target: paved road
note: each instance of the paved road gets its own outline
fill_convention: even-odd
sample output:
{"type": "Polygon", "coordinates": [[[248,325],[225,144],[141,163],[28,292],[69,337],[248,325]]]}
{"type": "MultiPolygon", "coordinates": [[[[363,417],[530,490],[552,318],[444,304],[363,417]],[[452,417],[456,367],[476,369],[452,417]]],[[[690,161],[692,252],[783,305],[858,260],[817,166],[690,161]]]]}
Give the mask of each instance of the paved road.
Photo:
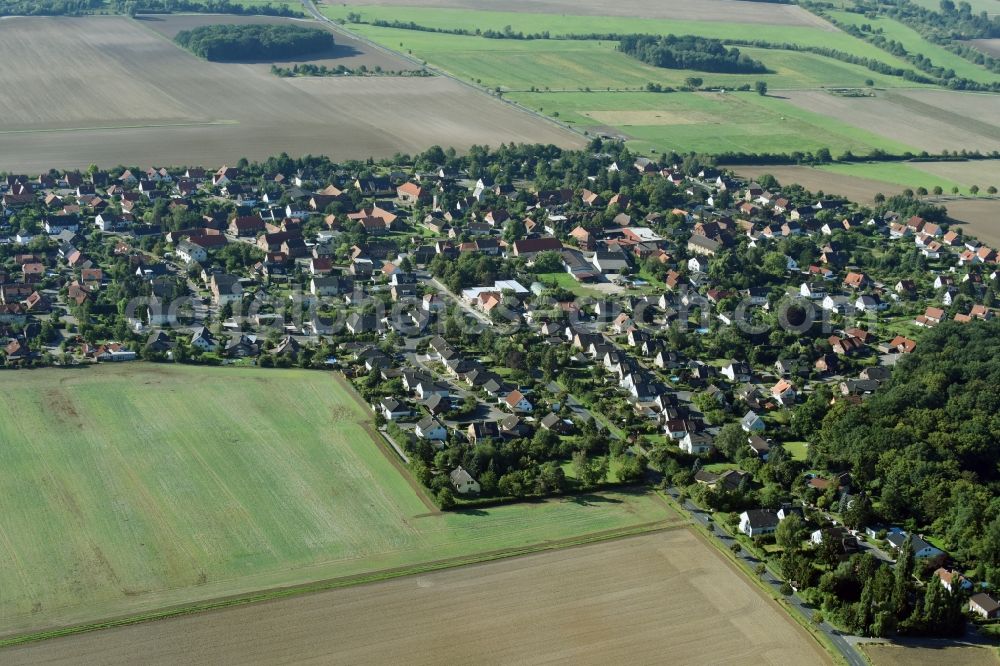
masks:
{"type": "MultiPolygon", "coordinates": [[[[828,637],[850,666],[869,666],[868,662],[855,646],[852,640],[858,637],[846,636],[825,622],[818,626],[828,637]]],[[[685,500],[683,506],[691,515],[695,522],[705,528],[712,522],[710,514],[699,508],[689,500],[685,500]]],[[[798,594],[794,594],[785,598],[794,609],[810,622],[815,611],[807,607],[798,594]]],[[[752,572],[754,568],[760,561],[753,555],[742,548],[737,556],[746,567],[752,572]]],[[[735,539],[717,528],[710,534],[719,540],[726,548],[730,548],[735,539]]],[[[776,589],[780,588],[783,581],[767,569],[761,579],[776,589]]],[[[678,489],[670,488],[667,492],[676,501],[680,503],[678,489]]]]}
{"type": "Polygon", "coordinates": [[[439,294],[453,301],[465,312],[471,315],[478,321],[486,326],[493,326],[492,321],[483,314],[465,302],[458,296],[453,293],[435,278],[429,276],[425,281],[439,291],[439,294]]]}

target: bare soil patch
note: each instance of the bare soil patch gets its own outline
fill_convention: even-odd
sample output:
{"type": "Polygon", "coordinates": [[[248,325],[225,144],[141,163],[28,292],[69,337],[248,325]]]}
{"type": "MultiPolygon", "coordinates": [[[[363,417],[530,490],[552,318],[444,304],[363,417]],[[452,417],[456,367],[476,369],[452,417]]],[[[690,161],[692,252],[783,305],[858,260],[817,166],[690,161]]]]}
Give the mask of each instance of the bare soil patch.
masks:
{"type": "Polygon", "coordinates": [[[971,646],[958,646],[954,645],[938,647],[893,645],[889,644],[864,644],[862,649],[872,662],[873,666],[938,666],[943,663],[952,666],[993,666],[1000,665],[995,648],[971,646]]]}
{"type": "Polygon", "coordinates": [[[604,664],[621,662],[625,654],[631,663],[662,663],[668,654],[671,663],[778,664],[830,663],[829,657],[809,635],[691,531],[680,529],[282,600],[38,643],[3,651],[0,656],[6,664],[93,662],[108,664],[228,663],[253,664],[297,662],[371,664],[503,663],[534,664],[543,663],[604,664]]]}
{"type": "MultiPolygon", "coordinates": [[[[341,78],[284,79],[271,75],[267,64],[208,63],[177,47],[164,34],[148,29],[146,23],[121,17],[56,18],[22,17],[0,21],[0,88],[18,93],[0,95],[0,170],[28,171],[119,164],[221,164],[241,158],[260,159],[285,151],[291,155],[328,154],[336,160],[419,152],[434,144],[464,149],[473,144],[497,145],[502,142],[540,142],[572,147],[583,145],[580,136],[446,78],[345,77],[341,78]]],[[[214,17],[172,17],[163,21],[178,30],[173,18],[194,22],[214,17]]],[[[358,58],[376,57],[363,50],[358,58]]]]}
{"type": "Polygon", "coordinates": [[[651,18],[665,18],[683,21],[693,20],[776,25],[817,27],[832,31],[837,29],[826,21],[795,5],[735,0],[658,0],[654,2],[647,0],[621,0],[611,3],[604,0],[357,0],[349,4],[361,5],[444,8],[510,12],[651,18]]]}
{"type": "Polygon", "coordinates": [[[986,54],[995,57],[1000,57],[1000,39],[977,39],[975,40],[969,40],[966,42],[986,54]]]}
{"type": "Polygon", "coordinates": [[[831,173],[805,166],[768,166],[739,166],[734,168],[740,175],[755,178],[763,174],[771,174],[783,185],[798,183],[813,192],[822,190],[825,194],[841,195],[851,200],[869,204],[873,203],[874,195],[880,192],[887,196],[900,193],[904,190],[905,186],[895,185],[881,181],[840,174],[831,173]]]}
{"type": "Polygon", "coordinates": [[[963,223],[962,228],[965,233],[975,236],[984,243],[993,247],[1000,247],[1000,199],[961,199],[941,202],[947,209],[950,217],[963,223]]]}
{"type": "Polygon", "coordinates": [[[845,97],[814,90],[810,91],[782,91],[783,96],[800,108],[831,117],[837,120],[922,150],[937,152],[944,150],[1000,150],[1000,96],[939,90],[879,91],[876,97],[845,97]]]}

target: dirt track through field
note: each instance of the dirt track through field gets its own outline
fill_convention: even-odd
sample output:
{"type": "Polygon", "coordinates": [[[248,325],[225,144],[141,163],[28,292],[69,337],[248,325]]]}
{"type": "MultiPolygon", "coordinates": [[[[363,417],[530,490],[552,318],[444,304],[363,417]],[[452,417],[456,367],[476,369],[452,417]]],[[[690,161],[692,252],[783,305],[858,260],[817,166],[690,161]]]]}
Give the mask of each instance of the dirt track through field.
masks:
{"type": "MultiPolygon", "coordinates": [[[[434,144],[464,149],[474,144],[496,146],[502,142],[538,142],[582,146],[582,137],[443,77],[420,78],[366,77],[282,79],[270,73],[270,64],[208,63],[183,50],[141,22],[121,17],[58,18],[20,17],[0,21],[0,88],[18,93],[0,95],[0,170],[36,172],[53,168],[86,167],[89,163],[143,165],[202,164],[213,167],[245,157],[255,160],[287,151],[290,155],[327,154],[337,160],[419,152],[434,144]]],[[[360,44],[354,57],[389,66],[390,55],[364,53],[360,44]]]]}
{"type": "Polygon", "coordinates": [[[454,663],[523,664],[550,663],[597,664],[628,663],[811,664],[831,662],[818,643],[693,532],[679,529],[322,593],[43,642],[0,652],[0,660],[7,664],[47,663],[157,664],[390,663],[423,664],[454,663]]]}
{"type": "Polygon", "coordinates": [[[832,31],[837,30],[830,23],[795,5],[737,0],[656,0],[619,0],[613,3],[602,0],[354,0],[347,4],[360,5],[464,9],[508,12],[674,19],[680,21],[717,21],[741,23],[815,27],[832,31]]]}

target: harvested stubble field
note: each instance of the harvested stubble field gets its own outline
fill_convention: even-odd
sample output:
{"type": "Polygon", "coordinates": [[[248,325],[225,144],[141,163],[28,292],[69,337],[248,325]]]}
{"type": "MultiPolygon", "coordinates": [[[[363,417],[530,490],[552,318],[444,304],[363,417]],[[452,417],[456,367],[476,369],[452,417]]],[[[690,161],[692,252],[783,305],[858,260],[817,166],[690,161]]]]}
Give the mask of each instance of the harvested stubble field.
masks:
{"type": "Polygon", "coordinates": [[[892,645],[888,644],[864,644],[860,648],[869,658],[874,666],[937,666],[944,664],[951,666],[1000,666],[1000,659],[995,648],[971,646],[958,646],[954,645],[937,647],[892,645]]]}
{"type": "Polygon", "coordinates": [[[413,664],[466,663],[517,664],[701,663],[724,664],[830,664],[820,645],[698,536],[685,528],[316,594],[39,643],[0,652],[0,659],[9,664],[86,662],[93,659],[105,664],[173,664],[261,664],[298,662],[368,664],[400,663],[413,664]]]}
{"type": "MultiPolygon", "coordinates": [[[[222,164],[243,157],[262,158],[285,151],[292,155],[327,154],[337,160],[418,152],[434,144],[462,149],[474,144],[497,145],[502,142],[536,142],[581,146],[581,137],[445,78],[362,78],[284,79],[271,75],[268,64],[208,63],[183,50],[141,22],[121,17],[57,18],[18,18],[0,20],[0,87],[19,94],[0,96],[0,169],[24,171],[120,164],[222,164]]],[[[351,59],[372,57],[371,64],[389,65],[388,55],[354,55],[351,59]]],[[[413,65],[400,58],[394,69],[409,69],[413,65]]],[[[217,17],[219,23],[232,17],[217,17]]]]}
{"type": "MultiPolygon", "coordinates": [[[[694,2],[687,0],[660,0],[653,2],[646,0],[621,0],[611,3],[604,0],[353,0],[350,4],[359,6],[411,7],[523,13],[538,13],[589,16],[608,16],[659,19],[711,21],[789,26],[820,27],[827,30],[836,30],[829,23],[794,5],[732,0],[701,0],[694,2]]],[[[320,5],[341,4],[325,2],[320,5]]]]}
{"type": "Polygon", "coordinates": [[[0,524],[0,637],[157,610],[257,591],[469,557],[679,518],[655,495],[616,493],[442,514],[432,510],[373,437],[370,411],[338,374],[295,370],[237,369],[131,363],[74,370],[7,371],[0,378],[0,498],[4,516],[0,524]]]}
{"type": "Polygon", "coordinates": [[[843,97],[824,91],[781,91],[781,95],[798,107],[880,135],[918,150],[933,152],[967,149],[985,151],[1000,150],[1000,95],[969,93],[929,89],[915,90],[902,90],[878,91],[876,97],[843,97]]]}

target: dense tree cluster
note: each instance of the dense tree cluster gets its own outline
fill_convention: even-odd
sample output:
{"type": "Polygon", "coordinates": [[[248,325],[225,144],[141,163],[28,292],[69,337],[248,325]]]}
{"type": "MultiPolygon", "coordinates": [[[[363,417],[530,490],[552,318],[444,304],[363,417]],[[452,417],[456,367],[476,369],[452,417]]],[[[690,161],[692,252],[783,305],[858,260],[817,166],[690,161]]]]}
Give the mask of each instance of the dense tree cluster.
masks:
{"type": "Polygon", "coordinates": [[[688,35],[678,36],[670,34],[665,36],[645,35],[625,35],[620,38],[619,50],[642,61],[655,66],[674,69],[685,69],[709,72],[720,72],[745,74],[768,72],[762,63],[742,54],[736,47],[727,47],[719,40],[688,35]]]}
{"type": "Polygon", "coordinates": [[[837,407],[826,417],[814,452],[817,462],[831,469],[849,470],[859,485],[881,499],[875,508],[884,519],[917,528],[926,527],[944,536],[947,549],[962,562],[982,564],[996,578],[1000,571],[1000,442],[995,435],[1000,429],[1000,396],[994,388],[1000,384],[1000,321],[981,321],[965,326],[945,322],[923,337],[916,352],[901,359],[894,370],[892,384],[857,406],[837,407]]]}
{"type": "Polygon", "coordinates": [[[76,15],[94,13],[104,8],[104,0],[0,0],[0,16],[15,15],[39,15],[44,16],[67,15],[76,15]]]}
{"type": "Polygon", "coordinates": [[[179,32],[175,38],[176,42],[199,56],[211,61],[263,60],[294,57],[317,53],[332,48],[334,44],[333,36],[326,30],[293,25],[248,24],[244,25],[207,25],[179,32]]]}

